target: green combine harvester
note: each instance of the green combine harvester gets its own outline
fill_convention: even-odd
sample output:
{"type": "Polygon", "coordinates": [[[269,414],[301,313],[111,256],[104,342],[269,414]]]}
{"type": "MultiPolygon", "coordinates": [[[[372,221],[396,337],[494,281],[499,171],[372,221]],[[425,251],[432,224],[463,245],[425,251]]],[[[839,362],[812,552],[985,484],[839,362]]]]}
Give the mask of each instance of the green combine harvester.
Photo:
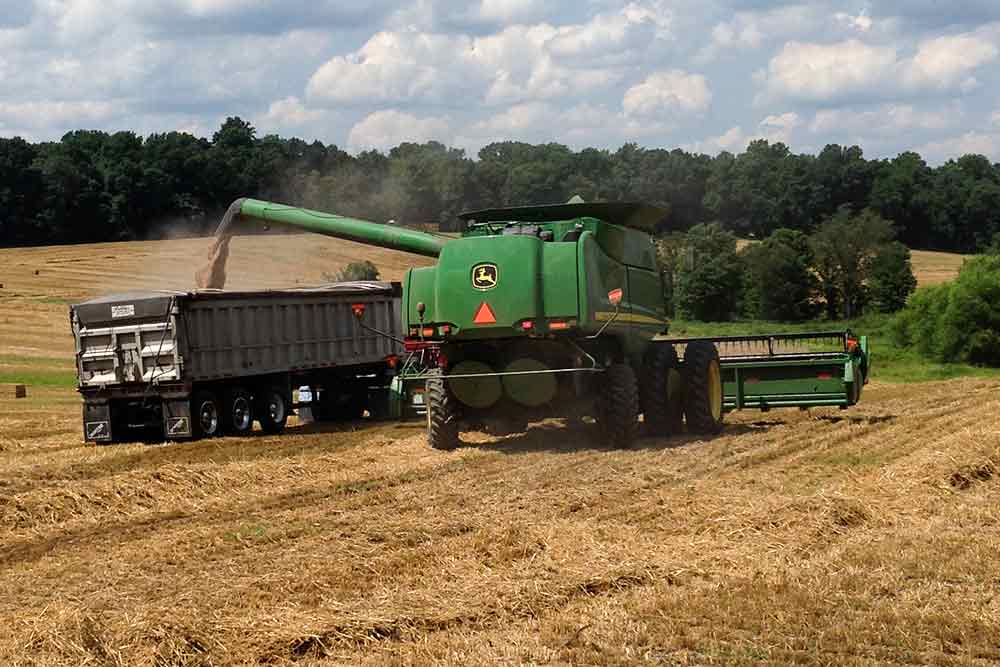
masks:
{"type": "Polygon", "coordinates": [[[483,210],[460,215],[464,228],[460,238],[450,239],[413,230],[251,199],[236,200],[219,229],[223,235],[232,219],[242,217],[296,227],[331,236],[438,258],[436,266],[409,269],[403,285],[402,325],[407,349],[429,355],[433,366],[403,380],[424,382],[429,445],[446,451],[460,445],[459,431],[487,427],[510,431],[523,429],[530,421],[551,417],[594,418],[609,445],[627,447],[644,427],[650,435],[664,436],[686,430],[702,435],[720,432],[725,411],[744,408],[851,406],[858,401],[869,370],[867,340],[846,331],[719,338],[679,339],[670,337],[652,230],[668,215],[662,208],[632,203],[576,203],[483,210]]]}

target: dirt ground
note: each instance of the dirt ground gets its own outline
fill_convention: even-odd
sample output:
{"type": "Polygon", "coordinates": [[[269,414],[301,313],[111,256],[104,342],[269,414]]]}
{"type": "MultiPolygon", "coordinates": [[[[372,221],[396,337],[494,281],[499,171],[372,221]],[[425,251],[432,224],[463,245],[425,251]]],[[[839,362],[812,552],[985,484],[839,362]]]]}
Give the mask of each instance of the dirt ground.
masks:
{"type": "MultiPolygon", "coordinates": [[[[856,409],[734,414],[718,438],[644,439],[629,451],[610,450],[586,431],[552,421],[502,439],[471,433],[468,445],[450,454],[429,450],[419,424],[293,425],[285,434],[163,445],[90,446],[81,441],[78,399],[71,385],[72,353],[64,301],[109,288],[108,266],[139,286],[189,286],[203,240],[136,246],[137,258],[119,245],[0,252],[0,484],[0,665],[445,664],[996,664],[1000,650],[1000,381],[965,380],[915,385],[872,384],[856,409]],[[16,400],[2,378],[30,377],[28,398],[16,400]]],[[[245,252],[256,258],[243,268],[234,242],[234,281],[314,276],[340,248],[274,244],[296,262],[293,270],[268,263],[254,238],[245,252]]],[[[395,279],[411,258],[372,259],[395,279]]]]}

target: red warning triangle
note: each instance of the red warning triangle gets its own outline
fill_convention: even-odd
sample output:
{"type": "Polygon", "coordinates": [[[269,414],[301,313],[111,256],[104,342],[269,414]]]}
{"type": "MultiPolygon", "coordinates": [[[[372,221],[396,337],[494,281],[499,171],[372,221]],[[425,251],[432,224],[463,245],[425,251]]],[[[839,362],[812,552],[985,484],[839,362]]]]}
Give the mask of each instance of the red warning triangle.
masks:
{"type": "Polygon", "coordinates": [[[497,320],[493,312],[488,303],[484,301],[482,302],[473,318],[473,323],[478,325],[491,324],[495,324],[497,320]]]}

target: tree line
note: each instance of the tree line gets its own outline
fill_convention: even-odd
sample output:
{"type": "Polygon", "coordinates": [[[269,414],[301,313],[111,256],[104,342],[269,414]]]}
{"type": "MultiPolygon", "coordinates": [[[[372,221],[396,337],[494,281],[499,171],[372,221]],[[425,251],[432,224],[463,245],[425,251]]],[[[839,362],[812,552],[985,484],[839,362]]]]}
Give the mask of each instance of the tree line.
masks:
{"type": "Polygon", "coordinates": [[[759,242],[741,242],[719,223],[697,224],[685,233],[666,234],[658,243],[658,258],[662,269],[668,315],[704,321],[722,321],[742,318],[799,322],[824,317],[830,320],[855,318],[869,311],[892,313],[902,309],[916,286],[908,247],[897,240],[894,226],[869,208],[856,214],[844,207],[810,233],[781,227],[759,242]]]}
{"type": "Polygon", "coordinates": [[[914,151],[890,159],[866,160],[860,147],[830,144],[816,155],[792,153],[786,145],[757,139],[741,154],[724,152],[715,157],[674,149],[645,149],[631,142],[614,151],[589,148],[576,151],[557,143],[535,145],[511,141],[490,143],[472,157],[436,142],[400,144],[386,152],[366,151],[353,156],[334,145],[273,136],[258,137],[255,127],[240,118],[228,118],[209,140],[176,131],[142,137],[133,132],[73,131],[57,142],[30,143],[18,138],[0,140],[0,245],[22,245],[158,238],[177,231],[198,233],[212,228],[227,204],[240,195],[271,199],[378,221],[393,219],[402,224],[435,224],[450,230],[459,211],[486,207],[564,201],[577,194],[588,200],[634,200],[669,207],[671,214],[661,233],[682,231],[712,222],[742,237],[766,238],[780,228],[809,234],[842,211],[869,211],[894,225],[897,240],[911,247],[966,252],[982,251],[1000,230],[1000,167],[980,155],[967,155],[932,168],[914,151]]]}

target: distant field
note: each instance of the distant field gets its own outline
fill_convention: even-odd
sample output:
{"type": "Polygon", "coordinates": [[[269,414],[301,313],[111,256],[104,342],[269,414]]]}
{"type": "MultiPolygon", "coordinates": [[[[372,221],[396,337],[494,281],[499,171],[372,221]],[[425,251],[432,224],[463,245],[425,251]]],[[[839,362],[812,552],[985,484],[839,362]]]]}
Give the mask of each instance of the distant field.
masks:
{"type": "Polygon", "coordinates": [[[924,286],[938,284],[954,279],[967,256],[953,253],[931,251],[913,250],[911,254],[914,273],[918,281],[918,286],[924,286]]]}
{"type": "MultiPolygon", "coordinates": [[[[156,287],[188,289],[211,239],[0,251],[0,545],[0,664],[202,666],[232,664],[302,665],[543,664],[625,665],[888,664],[988,665],[1000,661],[1000,379],[984,378],[892,385],[874,379],[857,408],[731,414],[720,437],[643,439],[629,451],[610,450],[589,431],[552,421],[506,438],[467,434],[468,445],[451,454],[429,450],[420,424],[293,425],[283,437],[256,436],[166,445],[87,446],[81,441],[79,399],[72,387],[72,340],[68,334],[67,302],[103,292],[156,287]],[[28,398],[15,400],[8,382],[28,383],[28,398]]],[[[394,280],[420,258],[315,236],[238,238],[233,245],[230,286],[256,288],[315,283],[350,261],[369,258],[394,280]]],[[[944,256],[913,254],[923,281],[948,276],[944,256]]]]}

